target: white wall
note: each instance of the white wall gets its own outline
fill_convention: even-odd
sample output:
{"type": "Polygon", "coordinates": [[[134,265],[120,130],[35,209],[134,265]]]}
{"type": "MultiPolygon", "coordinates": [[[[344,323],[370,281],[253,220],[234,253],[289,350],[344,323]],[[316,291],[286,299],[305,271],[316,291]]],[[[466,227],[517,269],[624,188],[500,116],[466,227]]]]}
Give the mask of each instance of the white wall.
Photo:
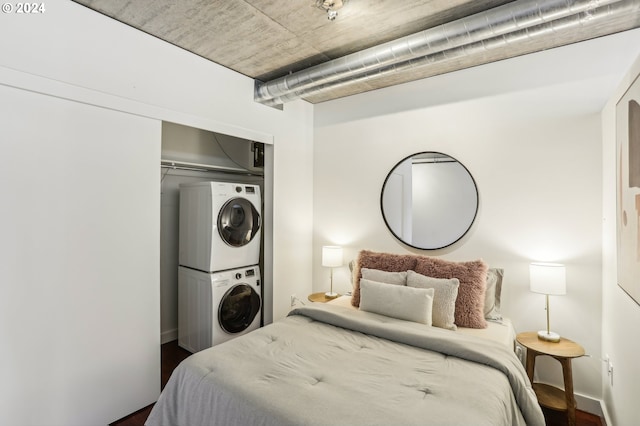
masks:
{"type": "MultiPolygon", "coordinates": [[[[164,120],[267,143],[266,158],[272,166],[265,174],[265,221],[269,226],[264,285],[274,285],[273,310],[275,320],[289,311],[289,294],[310,292],[312,194],[312,106],[302,101],[289,104],[281,111],[253,103],[253,81],[69,1],[58,0],[47,3],[47,13],[31,16],[3,15],[0,31],[0,86],[30,91],[35,98],[32,107],[49,103],[49,97],[66,99],[155,120],[164,120]]],[[[7,399],[13,406],[13,410],[0,410],[2,424],[106,424],[141,407],[137,400],[123,401],[141,383],[154,386],[159,394],[159,371],[146,371],[159,359],[159,281],[155,289],[146,293],[143,287],[131,286],[132,298],[125,301],[135,308],[140,308],[140,314],[117,318],[101,315],[95,325],[54,341],[38,359],[56,372],[52,386],[64,386],[80,394],[93,395],[104,383],[93,379],[119,369],[123,372],[145,370],[147,381],[132,375],[123,383],[113,383],[101,389],[103,397],[91,400],[68,399],[63,392],[49,392],[44,399],[32,385],[37,379],[36,372],[22,364],[3,381],[2,394],[25,384],[30,391],[7,399]],[[94,360],[76,348],[77,342],[109,337],[112,321],[129,320],[144,348],[110,342],[119,351],[94,360]],[[152,320],[156,330],[138,330],[152,320]],[[142,306],[138,297],[139,290],[147,296],[142,306]],[[45,403],[60,410],[37,409],[45,403]],[[141,318],[151,311],[153,318],[141,318]]],[[[151,202],[141,210],[148,219],[146,227],[128,230],[127,238],[146,244],[152,240],[156,251],[159,243],[159,168],[160,136],[158,132],[155,144],[141,149],[142,140],[102,141],[94,146],[88,137],[83,156],[97,160],[130,155],[139,161],[132,168],[114,169],[111,176],[134,187],[145,188],[143,178],[152,173],[154,185],[145,195],[151,202]],[[157,228],[154,233],[147,232],[149,226],[157,228]]],[[[3,355],[14,357],[27,335],[33,342],[48,341],[48,330],[21,324],[4,310],[1,314],[3,355]]],[[[0,285],[4,293],[20,284],[20,294],[7,301],[25,318],[40,318],[41,312],[30,298],[45,284],[30,276],[18,282],[4,279],[0,285]]],[[[91,299],[89,306],[120,306],[123,293],[113,290],[96,301],[96,295],[85,291],[48,294],[50,305],[64,307],[71,301],[81,306],[91,299]]],[[[101,236],[91,240],[83,252],[88,264],[107,265],[116,271],[123,255],[100,251],[110,237],[101,236]]],[[[39,163],[36,169],[25,157],[15,160],[14,168],[31,172],[44,183],[63,174],[66,181],[88,179],[65,168],[52,170],[39,163]]],[[[13,178],[12,185],[3,186],[3,198],[10,200],[38,192],[23,181],[13,178]]],[[[39,241],[25,241],[16,233],[2,239],[3,250],[12,250],[22,245],[24,252],[34,251],[39,241]]],[[[54,250],[57,239],[47,238],[45,247],[50,247],[48,265],[66,265],[72,260],[61,250],[54,250]]],[[[59,217],[83,208],[84,198],[80,196],[55,206],[59,217]]],[[[94,222],[117,229],[123,219],[116,219],[106,210],[95,215],[94,222]]],[[[47,139],[33,134],[27,139],[33,152],[48,152],[47,139]]],[[[59,131],[63,133],[77,126],[75,113],[59,118],[59,131]]],[[[106,198],[114,208],[128,201],[128,194],[113,190],[106,198]]],[[[159,262],[155,260],[145,267],[146,279],[158,281],[159,262]]],[[[57,277],[47,285],[63,288],[63,278],[57,277]]],[[[45,121],[34,115],[31,125],[37,128],[45,121]]],[[[9,111],[13,107],[3,102],[1,113],[9,111]]],[[[0,142],[4,151],[10,139],[3,137],[0,142]]],[[[137,123],[131,127],[140,130],[145,126],[137,123]]],[[[20,206],[14,205],[17,215],[21,214],[20,206]]],[[[72,309],[68,315],[79,320],[72,309]]],[[[147,404],[154,399],[146,395],[147,404]]],[[[88,200],[99,195],[90,193],[88,200]]]]}
{"type": "Polygon", "coordinates": [[[602,357],[609,355],[614,368],[613,380],[605,373],[601,374],[604,398],[607,409],[609,424],[623,426],[637,424],[640,414],[637,397],[640,393],[640,366],[637,355],[640,350],[640,331],[637,326],[640,322],[640,306],[617,285],[616,243],[616,150],[615,105],[640,72],[640,58],[638,58],[622,80],[618,89],[613,94],[602,115],[603,125],[603,214],[604,218],[603,235],[603,271],[602,282],[603,288],[602,357]]]}
{"type": "Polygon", "coordinates": [[[59,96],[70,97],[120,110],[266,143],[273,145],[267,154],[273,157],[273,166],[265,180],[271,179],[274,208],[274,265],[273,278],[279,282],[274,288],[274,318],[280,318],[289,311],[289,290],[309,285],[300,283],[310,265],[311,190],[312,168],[313,106],[303,101],[286,104],[283,112],[253,102],[253,80],[161,41],[72,2],[59,0],[43,14],[23,19],[11,16],[3,18],[3,24],[0,28],[0,80],[4,84],[51,92],[59,96]],[[297,262],[291,263],[287,257],[292,251],[297,262]]]}
{"type": "Polygon", "coordinates": [[[205,60],[67,0],[52,1],[45,14],[25,17],[4,14],[0,30],[0,82],[34,90],[46,90],[63,97],[70,96],[116,109],[269,144],[265,151],[266,159],[274,166],[265,172],[265,222],[274,224],[266,236],[273,246],[264,255],[274,257],[272,262],[265,261],[265,280],[270,277],[273,281],[273,319],[282,318],[290,309],[290,293],[306,293],[312,287],[307,278],[311,267],[312,171],[313,106],[303,101],[288,103],[282,112],[253,102],[253,80],[205,60]],[[42,81],[32,76],[42,76],[46,80],[42,81]]]}
{"type": "MultiPolygon", "coordinates": [[[[512,319],[518,331],[543,329],[545,325],[544,298],[528,290],[528,263],[537,260],[563,262],[567,267],[567,296],[551,299],[551,318],[553,330],[582,344],[593,357],[574,360],[574,380],[576,392],[591,398],[601,399],[600,331],[601,313],[601,130],[599,112],[630,61],[627,49],[638,52],[636,32],[536,54],[317,105],[315,109],[314,180],[314,291],[326,290],[329,271],[320,266],[320,246],[331,243],[345,245],[345,260],[354,259],[359,249],[430,254],[454,260],[484,259],[489,265],[505,268],[504,313],[512,319]],[[385,228],[379,205],[380,190],[387,173],[402,157],[427,149],[451,154],[467,167],[477,182],[480,198],[480,210],[470,233],[453,247],[433,252],[421,252],[399,243],[385,228]],[[615,66],[604,69],[600,60],[591,68],[594,56],[615,66]]],[[[558,385],[563,382],[559,364],[551,362],[539,362],[538,379],[558,385]]],[[[347,267],[334,275],[339,292],[349,290],[347,267]]]]}

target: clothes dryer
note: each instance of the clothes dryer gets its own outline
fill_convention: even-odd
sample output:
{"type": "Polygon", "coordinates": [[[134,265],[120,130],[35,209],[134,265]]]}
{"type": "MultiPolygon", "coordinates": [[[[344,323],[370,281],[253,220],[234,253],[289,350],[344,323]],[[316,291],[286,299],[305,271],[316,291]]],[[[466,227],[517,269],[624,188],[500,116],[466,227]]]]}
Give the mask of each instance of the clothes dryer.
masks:
{"type": "Polygon", "coordinates": [[[179,265],[206,272],[213,272],[259,264],[261,237],[261,194],[259,185],[222,182],[201,182],[180,185],[179,236],[179,265]]]}
{"type": "Polygon", "coordinates": [[[194,353],[248,333],[260,327],[262,305],[260,271],[259,266],[255,265],[211,274],[184,267],[179,267],[178,288],[179,317],[178,322],[178,342],[181,347],[194,353]]]}

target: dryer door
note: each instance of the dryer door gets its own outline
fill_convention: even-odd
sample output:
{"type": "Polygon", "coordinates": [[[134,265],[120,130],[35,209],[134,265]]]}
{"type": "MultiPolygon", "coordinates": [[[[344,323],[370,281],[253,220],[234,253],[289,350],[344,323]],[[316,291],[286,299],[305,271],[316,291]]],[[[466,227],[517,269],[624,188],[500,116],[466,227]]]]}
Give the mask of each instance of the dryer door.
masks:
{"type": "Polygon", "coordinates": [[[220,236],[226,244],[235,247],[240,247],[249,243],[257,233],[260,228],[260,215],[251,202],[244,198],[235,198],[226,202],[221,209],[218,216],[218,228],[220,236]]]}
{"type": "Polygon", "coordinates": [[[229,333],[237,333],[243,331],[250,326],[260,309],[260,297],[256,291],[250,286],[246,284],[239,284],[234,286],[225,293],[219,305],[218,316],[219,323],[223,330],[229,333]]]}

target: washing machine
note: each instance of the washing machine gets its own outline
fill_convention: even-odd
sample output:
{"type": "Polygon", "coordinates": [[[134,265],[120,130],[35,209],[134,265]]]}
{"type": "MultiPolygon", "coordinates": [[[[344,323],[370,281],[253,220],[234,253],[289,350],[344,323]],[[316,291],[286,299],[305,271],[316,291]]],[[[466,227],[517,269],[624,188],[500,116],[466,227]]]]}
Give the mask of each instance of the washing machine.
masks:
{"type": "Polygon", "coordinates": [[[207,272],[213,272],[259,264],[261,236],[261,194],[259,185],[222,182],[200,182],[180,185],[179,234],[179,265],[207,272]]]}
{"type": "Polygon", "coordinates": [[[262,305],[260,271],[258,265],[213,273],[207,273],[184,267],[179,267],[178,280],[178,342],[180,347],[194,353],[245,334],[260,327],[262,305]]]}

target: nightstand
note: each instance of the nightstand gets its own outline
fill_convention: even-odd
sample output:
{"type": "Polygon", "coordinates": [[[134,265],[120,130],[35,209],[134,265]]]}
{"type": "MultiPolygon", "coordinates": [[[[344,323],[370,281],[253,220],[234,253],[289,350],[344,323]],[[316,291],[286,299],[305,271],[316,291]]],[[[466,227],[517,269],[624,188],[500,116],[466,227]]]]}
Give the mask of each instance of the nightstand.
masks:
{"type": "MultiPolygon", "coordinates": [[[[325,303],[335,299],[338,297],[332,298],[328,298],[325,296],[325,292],[319,292],[317,293],[313,293],[308,296],[308,300],[312,302],[316,302],[325,303]]],[[[338,298],[340,295],[339,293],[338,298]]]]}
{"type": "Polygon", "coordinates": [[[573,384],[571,359],[583,356],[585,352],[582,346],[566,338],[561,338],[559,342],[549,342],[538,339],[537,332],[524,332],[517,335],[516,340],[527,349],[526,367],[527,374],[532,384],[541,406],[554,410],[567,412],[568,425],[575,426],[575,415],[576,403],[573,388],[573,384]],[[546,355],[554,358],[561,364],[563,373],[564,383],[564,390],[546,384],[538,383],[533,383],[533,379],[536,359],[538,355],[546,355]]]}

